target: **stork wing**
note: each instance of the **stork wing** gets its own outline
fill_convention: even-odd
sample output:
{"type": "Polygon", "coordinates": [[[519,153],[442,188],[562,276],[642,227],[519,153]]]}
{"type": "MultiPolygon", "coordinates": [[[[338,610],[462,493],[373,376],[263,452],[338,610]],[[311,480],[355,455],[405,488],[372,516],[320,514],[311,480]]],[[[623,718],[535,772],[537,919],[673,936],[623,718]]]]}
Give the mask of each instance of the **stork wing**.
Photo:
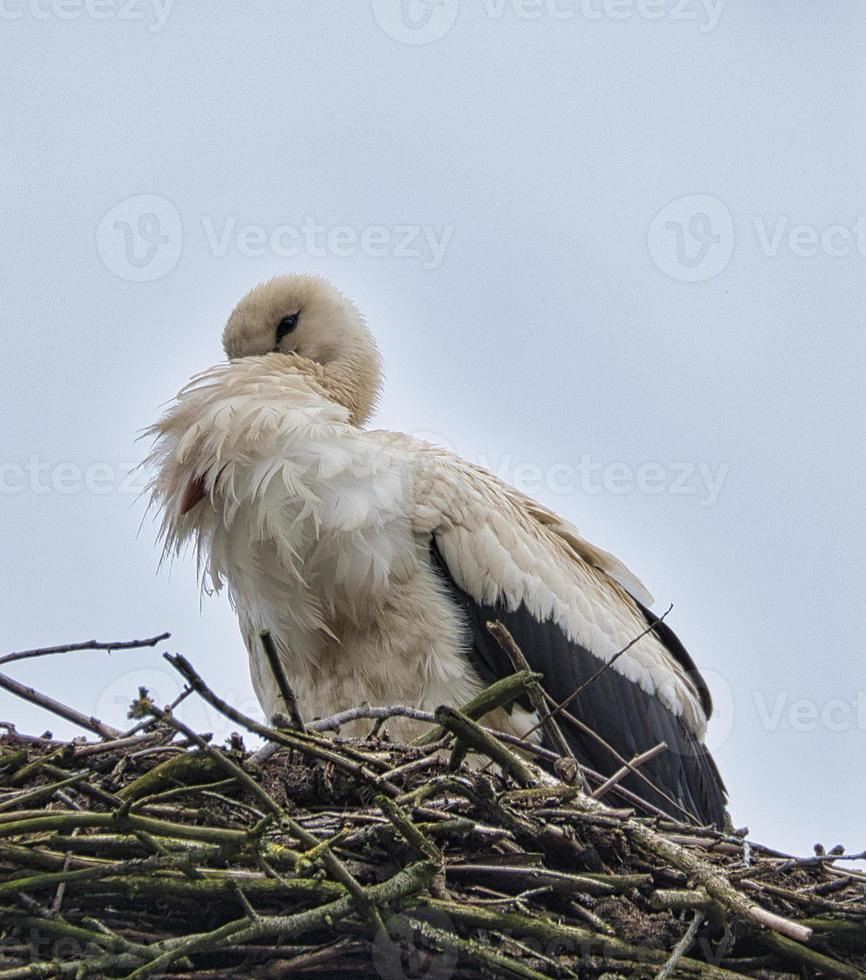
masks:
{"type": "Polygon", "coordinates": [[[684,810],[700,823],[724,824],[724,786],[702,740],[710,707],[705,685],[678,639],[664,623],[646,631],[655,618],[620,582],[628,573],[617,561],[581,539],[575,529],[484,470],[440,449],[414,444],[415,530],[429,539],[432,563],[439,572],[446,592],[462,612],[471,636],[469,659],[486,683],[512,672],[512,665],[485,628],[488,621],[499,619],[510,629],[532,668],[543,674],[545,690],[560,703],[609,663],[567,708],[585,727],[563,720],[564,732],[578,760],[604,776],[612,775],[626,761],[664,741],[668,748],[642,767],[643,778],[632,774],[622,784],[671,816],[682,818],[684,810]]]}

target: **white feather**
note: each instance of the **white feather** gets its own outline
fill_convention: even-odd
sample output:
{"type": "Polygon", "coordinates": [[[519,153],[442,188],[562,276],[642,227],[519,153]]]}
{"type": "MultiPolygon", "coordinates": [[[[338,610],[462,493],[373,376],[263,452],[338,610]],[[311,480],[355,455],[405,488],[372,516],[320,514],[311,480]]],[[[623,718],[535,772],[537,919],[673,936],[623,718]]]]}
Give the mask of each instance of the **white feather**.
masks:
{"type": "MultiPolygon", "coordinates": [[[[398,434],[364,431],[355,424],[369,413],[379,378],[375,349],[353,320],[344,329],[358,349],[327,370],[315,362],[267,351],[273,343],[270,324],[286,299],[266,283],[265,295],[251,294],[230,319],[225,345],[238,356],[193,378],[152,432],[156,439],[149,462],[159,470],[152,486],[153,500],[162,511],[162,536],[167,557],[192,544],[205,588],[228,588],[250,656],[253,682],[267,712],[280,709],[278,692],[259,650],[258,632],[267,628],[274,637],[290,681],[307,716],[329,713],[363,702],[404,702],[431,709],[443,702],[462,703],[480,690],[481,682],[467,660],[468,637],[458,611],[445,593],[430,563],[430,542],[434,538],[455,582],[479,602],[516,608],[523,602],[538,621],[552,620],[573,640],[608,662],[646,627],[630,595],[652,601],[642,586],[619,561],[582,539],[575,528],[479,468],[453,455],[398,434]],[[200,486],[208,498],[186,514],[179,512],[190,486],[200,486]]],[[[699,736],[707,723],[694,682],[654,635],[648,635],[615,661],[612,668],[658,697],[699,736]]],[[[497,720],[519,731],[527,728],[527,718],[518,712],[497,720]]],[[[333,323],[322,319],[314,338],[319,344],[333,323]]],[[[347,310],[331,297],[323,308],[347,310]]]]}

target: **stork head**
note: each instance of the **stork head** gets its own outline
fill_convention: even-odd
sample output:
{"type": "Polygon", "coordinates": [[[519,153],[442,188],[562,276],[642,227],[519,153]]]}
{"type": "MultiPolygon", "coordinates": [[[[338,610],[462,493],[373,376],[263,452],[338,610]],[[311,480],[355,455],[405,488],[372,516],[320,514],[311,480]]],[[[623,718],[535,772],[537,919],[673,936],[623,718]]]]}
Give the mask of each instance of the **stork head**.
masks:
{"type": "Polygon", "coordinates": [[[238,304],[230,316],[223,334],[223,346],[228,359],[277,353],[298,357],[297,368],[301,370],[319,365],[313,372],[331,392],[335,400],[347,408],[354,424],[363,425],[372,414],[381,386],[381,360],[375,341],[362,316],[351,302],[323,278],[307,275],[286,275],[269,280],[254,287],[238,304]]]}

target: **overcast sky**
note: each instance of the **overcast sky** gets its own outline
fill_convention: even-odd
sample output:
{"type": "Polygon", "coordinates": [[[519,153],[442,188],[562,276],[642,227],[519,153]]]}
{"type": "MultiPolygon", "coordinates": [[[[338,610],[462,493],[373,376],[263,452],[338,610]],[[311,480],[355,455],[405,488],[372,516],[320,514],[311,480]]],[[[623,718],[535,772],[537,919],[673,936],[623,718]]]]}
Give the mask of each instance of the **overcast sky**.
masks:
{"type": "MultiPolygon", "coordinates": [[[[387,385],[376,425],[434,436],[545,501],[639,573],[707,676],[719,709],[709,737],[730,790],[734,821],[768,843],[808,854],[814,841],[864,848],[862,763],[866,724],[864,549],[866,178],[866,4],[773,0],[413,0],[184,3],[167,0],[0,0],[0,77],[4,255],[0,276],[3,319],[0,456],[2,646],[6,650],[91,638],[118,639],[171,630],[170,649],[184,652],[223,695],[249,711],[254,705],[242,643],[224,598],[200,601],[191,560],[157,573],[156,528],[136,498],[143,479],[127,472],[146,452],[136,436],[190,375],[220,359],[219,332],[236,299],[255,282],[280,272],[313,271],[331,279],[365,311],[386,356],[387,385]]],[[[13,665],[13,675],[118,726],[139,683],[167,701],[179,687],[155,650],[138,654],[82,655],[13,665]]],[[[73,730],[0,692],[0,716],[31,732],[73,730]]],[[[227,728],[201,706],[190,705],[187,718],[222,735],[227,728]]]]}

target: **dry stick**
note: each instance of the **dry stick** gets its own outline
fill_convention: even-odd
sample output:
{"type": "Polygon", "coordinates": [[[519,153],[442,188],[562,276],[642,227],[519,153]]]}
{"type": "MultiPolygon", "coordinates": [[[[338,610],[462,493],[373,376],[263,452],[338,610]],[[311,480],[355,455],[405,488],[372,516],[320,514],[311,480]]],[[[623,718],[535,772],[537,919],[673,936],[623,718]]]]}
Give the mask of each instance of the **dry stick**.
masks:
{"type": "Polygon", "coordinates": [[[593,878],[579,874],[571,874],[534,866],[526,867],[497,864],[487,865],[467,863],[451,864],[446,869],[448,876],[455,879],[467,879],[474,884],[480,879],[484,881],[495,881],[501,886],[511,883],[517,888],[528,889],[544,886],[559,893],[568,895],[585,894],[596,896],[609,896],[634,888],[633,876],[626,876],[624,885],[619,885],[616,880],[609,882],[603,878],[593,878]]]}
{"type": "MultiPolygon", "coordinates": [[[[126,862],[115,859],[77,857],[70,854],[69,871],[63,872],[67,862],[64,855],[57,852],[36,851],[19,845],[0,845],[0,855],[18,868],[29,868],[42,874],[26,875],[16,880],[12,891],[49,889],[59,882],[83,880],[91,883],[87,890],[92,894],[111,894],[133,899],[170,898],[188,898],[206,902],[234,897],[229,891],[232,881],[241,882],[249,897],[271,900],[281,897],[328,900],[344,897],[345,889],[339,883],[320,878],[284,877],[268,865],[269,878],[242,871],[222,871],[214,867],[203,866],[201,862],[212,860],[224,864],[225,854],[218,848],[192,848],[188,845],[183,851],[153,855],[149,858],[136,857],[126,862]],[[195,877],[145,876],[147,860],[151,869],[180,872],[185,875],[194,871],[195,877]],[[87,875],[72,876],[72,872],[86,872],[87,875]],[[94,888],[93,882],[100,882],[104,887],[94,888]]],[[[0,889],[5,888],[7,882],[0,882],[0,889]]]]}
{"type": "MultiPolygon", "coordinates": [[[[53,904],[51,910],[54,917],[59,917],[59,915],[65,895],[66,889],[66,882],[60,882],[57,887],[53,904]]],[[[67,851],[64,861],[63,870],[67,871],[69,870],[73,859],[73,855],[71,851],[67,851]]],[[[79,831],[73,831],[73,836],[78,835],[79,831]]],[[[62,795],[58,793],[58,796],[62,795]]]]}
{"type": "MultiPolygon", "coordinates": [[[[0,971],[1,980],[21,980],[32,977],[50,977],[71,976],[77,979],[82,975],[80,960],[59,961],[55,959],[49,962],[30,962],[24,967],[0,971]]],[[[87,966],[90,976],[115,976],[120,969],[128,969],[139,961],[135,954],[123,953],[107,955],[100,958],[88,961],[87,966]]]]}
{"type": "Polygon", "coordinates": [[[667,748],[667,742],[662,742],[654,747],[640,754],[636,755],[601,785],[590,793],[592,798],[599,799],[630,773],[636,771],[641,765],[655,757],[667,748]]]}
{"type": "MultiPolygon", "coordinates": [[[[614,749],[607,741],[584,722],[563,708],[561,714],[568,722],[576,727],[582,732],[596,741],[612,754],[615,759],[622,765],[629,767],[629,762],[614,749]]],[[[697,827],[702,826],[694,815],[659,787],[639,769],[634,769],[633,774],[646,784],[657,794],[686,817],[687,821],[697,827]]],[[[640,798],[636,794],[632,795],[639,800],[641,805],[652,811],[657,811],[658,808],[640,798]]],[[[670,817],[670,813],[664,815],[670,817]]]]}
{"type": "Polygon", "coordinates": [[[763,944],[774,950],[780,955],[799,964],[809,970],[808,975],[820,974],[840,978],[840,980],[866,980],[866,974],[861,970],[842,961],[836,960],[809,947],[793,941],[785,936],[774,932],[763,932],[760,937],[763,944]]]}
{"type": "Polygon", "coordinates": [[[473,938],[464,939],[444,929],[438,928],[425,920],[407,915],[405,921],[417,932],[442,950],[460,955],[460,959],[476,963],[485,974],[503,978],[524,978],[524,980],[545,980],[546,975],[539,972],[508,956],[494,950],[490,945],[473,938]]]}
{"type": "Polygon", "coordinates": [[[663,614],[652,621],[645,630],[614,655],[608,662],[604,664],[572,693],[563,703],[564,708],[572,700],[577,697],[588,687],[597,680],[599,676],[611,668],[615,661],[624,654],[641,639],[651,632],[669,615],[673,608],[673,604],[670,604],[663,614]]]}
{"type": "Polygon", "coordinates": [[[330,763],[393,797],[400,796],[401,790],[385,779],[375,774],[364,765],[352,761],[339,753],[298,735],[293,736],[261,724],[231,706],[212,691],[183,655],[166,655],[165,659],[175,667],[199,695],[209,704],[222,714],[260,737],[330,763]]]}
{"type": "Polygon", "coordinates": [[[182,861],[177,858],[156,855],[151,858],[130,860],[126,862],[115,862],[68,870],[26,876],[8,881],[0,882],[0,897],[4,898],[8,895],[19,895],[30,890],[42,890],[70,882],[95,881],[108,877],[124,875],[128,872],[143,872],[153,868],[178,869],[182,861]]]}
{"type": "MultiPolygon", "coordinates": [[[[307,732],[301,733],[292,729],[292,722],[287,716],[280,714],[274,714],[270,727],[274,730],[288,730],[288,734],[300,740],[309,745],[326,745],[334,748],[344,754],[346,758],[354,760],[366,765],[381,767],[383,771],[388,769],[389,763],[378,757],[375,753],[371,755],[368,751],[361,750],[348,739],[328,739],[307,725],[307,732]]],[[[279,749],[280,745],[273,742],[269,742],[250,757],[250,761],[254,766],[258,766],[268,759],[279,749]],[[270,747],[271,751],[264,751],[270,747]]],[[[394,749],[399,747],[393,743],[389,743],[389,748],[394,749]]]]}
{"type": "Polygon", "coordinates": [[[0,673],[0,687],[19,697],[85,729],[95,733],[106,739],[115,739],[121,734],[119,730],[109,726],[93,716],[89,717],[72,708],[58,702],[46,695],[16,681],[4,674],[0,673]]]}
{"type": "MultiPolygon", "coordinates": [[[[530,741],[516,737],[508,733],[499,732],[493,729],[485,728],[485,730],[507,744],[517,747],[532,755],[554,762],[558,759],[555,753],[530,741]]],[[[657,816],[670,819],[669,814],[643,799],[631,791],[617,784],[610,790],[632,805],[640,807],[657,816]]],[[[605,781],[605,777],[588,767],[584,766],[582,771],[600,784],[605,781]]]]}
{"type": "Polygon", "coordinates": [[[259,638],[266,657],[277,684],[281,696],[288,710],[295,729],[303,733],[306,729],[297,701],[296,696],[289,682],[272,636],[268,630],[264,630],[259,633],[259,638]]]}
{"type": "Polygon", "coordinates": [[[481,726],[456,709],[444,705],[437,708],[434,714],[437,722],[453,734],[468,747],[486,755],[505,771],[510,773],[521,786],[528,787],[536,785],[536,777],[520,759],[495,738],[487,733],[481,726]]]}
{"type": "Polygon", "coordinates": [[[103,828],[112,831],[132,832],[142,830],[156,835],[175,839],[200,841],[230,847],[241,848],[249,844],[251,838],[250,833],[244,830],[180,823],[133,814],[121,815],[116,813],[78,812],[48,812],[37,810],[8,815],[0,824],[0,838],[21,836],[31,833],[71,830],[76,827],[103,828]]]}
{"type": "MultiPolygon", "coordinates": [[[[802,943],[808,942],[813,930],[767,910],[751,901],[746,895],[736,889],[706,861],[693,854],[685,848],[671,841],[637,820],[630,819],[623,822],[622,826],[636,842],[657,856],[662,858],[703,886],[707,893],[730,910],[764,928],[769,929],[802,943]]],[[[592,809],[605,806],[593,801],[576,799],[575,806],[592,809]]]]}
{"type": "Polygon", "coordinates": [[[381,810],[408,843],[423,857],[433,862],[442,870],[445,859],[441,851],[430,838],[425,835],[412,821],[401,807],[387,796],[380,795],[376,801],[381,810]]]}
{"type": "MultiPolygon", "coordinates": [[[[460,710],[472,720],[478,720],[498,708],[509,704],[526,693],[526,689],[531,682],[540,678],[537,673],[522,671],[501,678],[483,690],[469,701],[460,706],[460,710]]],[[[413,740],[412,744],[416,746],[427,746],[442,739],[442,731],[438,728],[413,740]]]]}
{"type": "MultiPolygon", "coordinates": [[[[92,770],[85,769],[80,776],[76,787],[79,793],[99,802],[108,807],[117,807],[121,802],[118,797],[95,785],[85,778],[88,773],[92,774],[92,770]]],[[[67,771],[46,761],[39,767],[44,773],[57,779],[64,779],[67,775],[67,771]]]]}
{"type": "Polygon", "coordinates": [[[88,771],[81,772],[69,778],[62,768],[44,763],[43,765],[34,767],[42,770],[46,775],[55,777],[59,781],[46,786],[36,788],[12,797],[5,798],[0,805],[0,814],[26,804],[31,804],[46,796],[50,796],[63,790],[70,786],[74,786],[83,796],[87,796],[107,806],[117,806],[120,802],[117,797],[87,782],[88,771]]]}
{"type": "Polygon", "coordinates": [[[402,705],[394,705],[379,707],[359,707],[345,710],[327,718],[315,720],[307,725],[307,731],[318,732],[336,731],[344,725],[357,720],[387,720],[393,717],[404,717],[414,720],[435,724],[434,713],[402,705]]]}
{"type": "MultiPolygon", "coordinates": [[[[126,939],[114,933],[105,933],[100,930],[93,930],[55,919],[31,916],[21,916],[20,921],[35,930],[44,931],[59,937],[76,940],[76,948],[85,949],[94,946],[103,948],[109,952],[127,952],[133,955],[148,951],[146,946],[126,939]]],[[[20,975],[27,976],[51,975],[28,971],[20,975]]],[[[0,976],[7,976],[14,971],[4,971],[0,976]]],[[[55,968],[60,965],[55,963],[55,968]]]]}
{"type": "Polygon", "coordinates": [[[302,973],[311,968],[320,966],[344,954],[365,951],[365,946],[352,939],[347,938],[339,940],[292,957],[288,959],[277,959],[273,962],[279,970],[279,976],[288,976],[293,973],[302,973]]]}
{"type": "Polygon", "coordinates": [[[685,934],[674,949],[669,959],[656,975],[655,980],[666,980],[673,975],[679,961],[683,958],[693,945],[698,930],[704,919],[704,912],[698,911],[695,915],[685,934]]]}
{"type": "Polygon", "coordinates": [[[210,745],[186,725],[160,709],[151,702],[146,709],[162,722],[171,726],[195,743],[200,750],[209,756],[229,774],[239,781],[271,814],[284,824],[297,839],[307,848],[316,850],[324,865],[356,901],[360,910],[370,918],[377,929],[385,930],[377,909],[369,903],[366,895],[357,880],[334,853],[328,845],[323,843],[296,821],[247,773],[233,761],[210,745]]]}
{"type": "Polygon", "coordinates": [[[383,776],[393,781],[397,777],[404,777],[415,773],[423,769],[436,767],[440,762],[438,755],[441,750],[446,749],[451,739],[447,737],[442,739],[440,743],[435,743],[430,753],[420,758],[416,758],[386,771],[383,776]]]}
{"type": "MultiPolygon", "coordinates": [[[[324,928],[333,929],[335,923],[352,914],[356,907],[354,898],[348,894],[345,898],[302,912],[287,916],[262,916],[253,922],[246,918],[227,923],[211,931],[154,944],[152,949],[160,955],[128,975],[127,980],[137,980],[152,976],[181,957],[202,951],[213,952],[228,945],[241,945],[269,936],[279,936],[281,941],[324,928]]],[[[369,886],[365,889],[367,901],[374,905],[396,902],[427,887],[435,872],[435,867],[428,862],[420,862],[409,866],[381,884],[369,886]]]]}
{"type": "Polygon", "coordinates": [[[778,870],[782,871],[787,871],[799,866],[822,865],[831,864],[837,861],[859,861],[866,860],[866,850],[852,854],[825,854],[806,857],[793,857],[783,863],[778,870]]]}
{"type": "Polygon", "coordinates": [[[110,642],[102,642],[93,640],[80,643],[32,649],[8,654],[0,657],[0,665],[20,660],[51,655],[90,650],[100,650],[110,652],[118,650],[128,650],[152,647],[172,636],[168,631],[156,636],[142,640],[110,642]]]}
{"type": "Polygon", "coordinates": [[[72,759],[79,759],[114,751],[124,751],[128,749],[133,749],[151,742],[151,735],[140,734],[133,736],[97,743],[88,743],[76,748],[72,755],[72,759]]]}
{"type": "Polygon", "coordinates": [[[44,798],[53,796],[56,791],[75,785],[85,778],[85,773],[79,773],[53,783],[23,791],[19,791],[11,794],[0,801],[0,813],[33,803],[37,803],[44,798]]]}
{"type": "MultiPolygon", "coordinates": [[[[544,731],[561,757],[576,758],[552,714],[548,710],[544,697],[538,690],[539,683],[527,684],[527,694],[539,718],[544,731]]],[[[486,628],[509,658],[515,671],[532,671],[523,652],[505,625],[499,620],[486,622],[486,628]]],[[[585,781],[578,767],[577,782],[585,786],[585,781]]]]}
{"type": "Polygon", "coordinates": [[[650,907],[656,910],[669,910],[673,911],[694,910],[708,912],[717,905],[704,890],[671,889],[659,889],[650,894],[650,907]]]}
{"type": "Polygon", "coordinates": [[[445,871],[445,857],[439,848],[409,817],[397,803],[384,795],[378,795],[376,802],[382,811],[403,838],[419,855],[435,864],[437,868],[437,874],[430,886],[431,894],[439,898],[447,898],[445,871]]]}
{"type": "Polygon", "coordinates": [[[568,907],[574,914],[583,919],[592,926],[603,936],[616,936],[615,928],[584,905],[577,898],[569,902],[568,907]]]}
{"type": "MultiPolygon", "coordinates": [[[[614,958],[625,960],[633,969],[636,963],[642,966],[661,965],[664,953],[650,948],[633,945],[615,936],[601,935],[587,928],[511,912],[498,912],[462,902],[426,899],[427,905],[442,912],[452,920],[475,929],[493,930],[505,934],[531,938],[544,944],[563,943],[588,952],[596,946],[608,966],[614,958]]],[[[733,979],[741,975],[698,961],[689,961],[689,972],[682,975],[733,979]]]]}

